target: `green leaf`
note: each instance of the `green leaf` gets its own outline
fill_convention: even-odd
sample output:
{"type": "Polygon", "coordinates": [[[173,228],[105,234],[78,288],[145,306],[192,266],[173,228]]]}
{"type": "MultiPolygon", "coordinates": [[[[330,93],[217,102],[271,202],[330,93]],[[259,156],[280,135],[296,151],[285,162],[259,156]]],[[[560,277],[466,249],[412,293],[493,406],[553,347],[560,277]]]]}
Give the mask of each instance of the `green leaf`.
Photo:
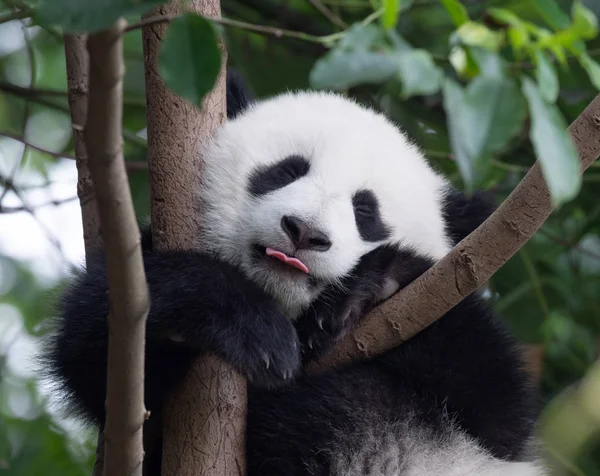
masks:
{"type": "Polygon", "coordinates": [[[443,74],[436,66],[430,53],[425,50],[415,50],[399,55],[399,72],[403,87],[402,94],[404,98],[416,95],[428,95],[433,94],[439,91],[443,74]]]}
{"type": "Polygon", "coordinates": [[[580,160],[571,139],[566,130],[566,124],[560,112],[556,106],[545,102],[541,93],[534,82],[526,76],[522,78],[522,90],[528,102],[531,119],[530,137],[540,164],[551,195],[553,205],[557,206],[570,200],[576,196],[581,186],[580,160]]]}
{"type": "Polygon", "coordinates": [[[571,28],[579,37],[579,38],[588,40],[594,38],[598,32],[598,20],[594,13],[582,4],[581,1],[574,1],[572,9],[572,14],[573,22],[571,28]]]}
{"type": "Polygon", "coordinates": [[[570,23],[568,15],[563,12],[555,0],[531,0],[532,5],[534,5],[538,12],[547,23],[555,30],[566,29],[570,23]]]}
{"type": "Polygon", "coordinates": [[[339,42],[336,48],[338,50],[356,50],[358,49],[367,50],[376,46],[383,46],[385,43],[385,36],[381,29],[373,24],[364,25],[356,24],[349,28],[339,42]]]}
{"type": "Polygon", "coordinates": [[[518,53],[522,50],[529,44],[530,38],[528,33],[526,29],[518,26],[511,26],[508,28],[507,35],[510,43],[514,51],[518,53]]]}
{"type": "Polygon", "coordinates": [[[74,33],[91,32],[107,28],[113,25],[119,18],[132,15],[141,15],[162,4],[166,1],[164,0],[46,0],[41,0],[38,9],[36,19],[41,24],[48,26],[60,27],[66,32],[74,33]]]}
{"type": "Polygon", "coordinates": [[[382,0],[384,10],[382,18],[382,22],[385,29],[391,29],[396,25],[400,11],[401,7],[401,0],[382,0]]]}
{"type": "Polygon", "coordinates": [[[458,27],[465,23],[469,21],[469,16],[466,7],[458,0],[441,0],[443,4],[455,25],[458,27]]]}
{"type": "Polygon", "coordinates": [[[464,90],[452,80],[446,79],[444,86],[444,104],[447,114],[450,139],[457,163],[467,191],[473,192],[485,178],[490,162],[491,154],[505,146],[508,141],[520,131],[525,114],[525,107],[523,99],[515,82],[502,74],[492,75],[480,75],[464,90]]]}
{"type": "Polygon", "coordinates": [[[503,40],[503,34],[494,31],[479,23],[469,21],[461,25],[456,32],[456,35],[462,43],[471,46],[477,46],[496,51],[500,48],[503,40]]]}
{"type": "Polygon", "coordinates": [[[346,51],[334,50],[316,62],[309,75],[310,83],[315,89],[324,89],[343,90],[361,84],[380,84],[390,79],[398,73],[400,66],[399,55],[389,52],[382,52],[378,53],[363,50],[353,51],[346,51]]]}
{"type": "Polygon", "coordinates": [[[586,71],[592,83],[596,89],[600,90],[600,64],[590,57],[586,52],[578,56],[579,61],[582,66],[586,71]]]}
{"type": "Polygon", "coordinates": [[[449,61],[452,66],[459,76],[470,79],[473,78],[479,74],[479,68],[473,57],[471,51],[464,47],[460,46],[456,46],[451,49],[449,57],[449,61]]]}
{"type": "Polygon", "coordinates": [[[316,89],[326,89],[343,90],[361,84],[380,84],[390,79],[397,74],[399,67],[398,53],[386,47],[384,31],[374,25],[357,25],[350,28],[334,49],[314,63],[309,76],[310,84],[316,89]]]}
{"type": "Polygon", "coordinates": [[[544,52],[540,51],[535,51],[536,67],[536,77],[540,92],[545,101],[552,103],[556,102],[559,91],[559,83],[557,74],[552,64],[544,52]]]}
{"type": "Polygon", "coordinates": [[[211,91],[219,74],[221,66],[221,54],[218,46],[216,33],[211,23],[200,15],[189,13],[173,20],[169,26],[159,52],[159,73],[169,88],[195,105],[200,106],[205,95],[211,91]]]}

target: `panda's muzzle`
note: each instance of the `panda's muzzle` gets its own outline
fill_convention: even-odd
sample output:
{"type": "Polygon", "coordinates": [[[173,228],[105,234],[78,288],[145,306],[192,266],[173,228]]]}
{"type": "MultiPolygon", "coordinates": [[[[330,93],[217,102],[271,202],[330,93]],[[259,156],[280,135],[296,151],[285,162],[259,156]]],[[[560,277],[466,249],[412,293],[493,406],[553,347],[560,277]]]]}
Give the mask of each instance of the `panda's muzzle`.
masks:
{"type": "Polygon", "coordinates": [[[331,248],[332,244],[328,236],[323,232],[311,226],[303,220],[294,216],[283,216],[281,222],[281,226],[283,230],[290,239],[293,245],[295,250],[327,251],[331,248]]]}

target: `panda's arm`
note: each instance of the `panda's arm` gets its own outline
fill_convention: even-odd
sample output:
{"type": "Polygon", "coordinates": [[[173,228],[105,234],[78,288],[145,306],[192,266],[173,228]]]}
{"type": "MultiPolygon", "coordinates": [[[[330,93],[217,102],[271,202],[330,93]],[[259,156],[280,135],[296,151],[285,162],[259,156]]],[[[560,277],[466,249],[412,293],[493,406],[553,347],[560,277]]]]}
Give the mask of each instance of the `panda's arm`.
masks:
{"type": "MultiPolygon", "coordinates": [[[[251,380],[270,387],[292,375],[299,367],[299,347],[296,333],[291,322],[280,313],[274,301],[247,279],[236,269],[201,253],[187,252],[154,252],[147,249],[144,253],[144,262],[151,299],[151,306],[147,324],[146,361],[146,405],[151,410],[159,404],[164,395],[183,373],[193,356],[208,351],[216,353],[224,358],[251,380]]],[[[103,256],[90,259],[86,271],[73,282],[62,298],[59,310],[58,327],[47,356],[50,370],[68,392],[75,409],[94,421],[102,421],[104,415],[107,339],[108,289],[103,256]]]]}

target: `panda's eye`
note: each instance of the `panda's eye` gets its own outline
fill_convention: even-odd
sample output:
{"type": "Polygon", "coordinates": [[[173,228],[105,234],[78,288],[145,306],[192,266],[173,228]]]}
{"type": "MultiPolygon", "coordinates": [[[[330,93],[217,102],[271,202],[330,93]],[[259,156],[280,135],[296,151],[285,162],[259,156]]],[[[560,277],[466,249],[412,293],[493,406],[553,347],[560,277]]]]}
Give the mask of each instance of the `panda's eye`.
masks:
{"type": "Polygon", "coordinates": [[[264,195],[284,187],[305,176],[308,172],[310,168],[310,164],[304,157],[298,156],[291,156],[269,167],[258,167],[250,176],[248,189],[251,194],[257,196],[264,195]]]}
{"type": "Polygon", "coordinates": [[[354,207],[355,214],[358,216],[365,217],[371,217],[374,213],[373,207],[371,205],[367,204],[355,204],[354,207]]]}
{"type": "Polygon", "coordinates": [[[372,242],[381,241],[389,237],[391,233],[389,229],[382,220],[380,214],[378,201],[374,193],[370,190],[360,190],[353,195],[352,200],[356,224],[362,239],[372,242]]]}

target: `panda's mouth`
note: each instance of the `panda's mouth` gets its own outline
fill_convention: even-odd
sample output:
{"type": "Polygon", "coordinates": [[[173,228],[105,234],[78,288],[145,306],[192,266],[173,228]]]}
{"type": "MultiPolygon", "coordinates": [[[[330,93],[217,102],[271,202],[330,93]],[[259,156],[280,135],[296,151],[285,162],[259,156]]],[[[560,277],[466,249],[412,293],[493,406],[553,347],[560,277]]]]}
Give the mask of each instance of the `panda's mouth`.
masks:
{"type": "Polygon", "coordinates": [[[282,252],[269,247],[267,247],[260,245],[254,245],[255,255],[260,258],[265,258],[274,265],[287,268],[287,270],[291,269],[300,271],[305,274],[309,274],[309,268],[301,260],[295,257],[291,257],[282,252]]]}

